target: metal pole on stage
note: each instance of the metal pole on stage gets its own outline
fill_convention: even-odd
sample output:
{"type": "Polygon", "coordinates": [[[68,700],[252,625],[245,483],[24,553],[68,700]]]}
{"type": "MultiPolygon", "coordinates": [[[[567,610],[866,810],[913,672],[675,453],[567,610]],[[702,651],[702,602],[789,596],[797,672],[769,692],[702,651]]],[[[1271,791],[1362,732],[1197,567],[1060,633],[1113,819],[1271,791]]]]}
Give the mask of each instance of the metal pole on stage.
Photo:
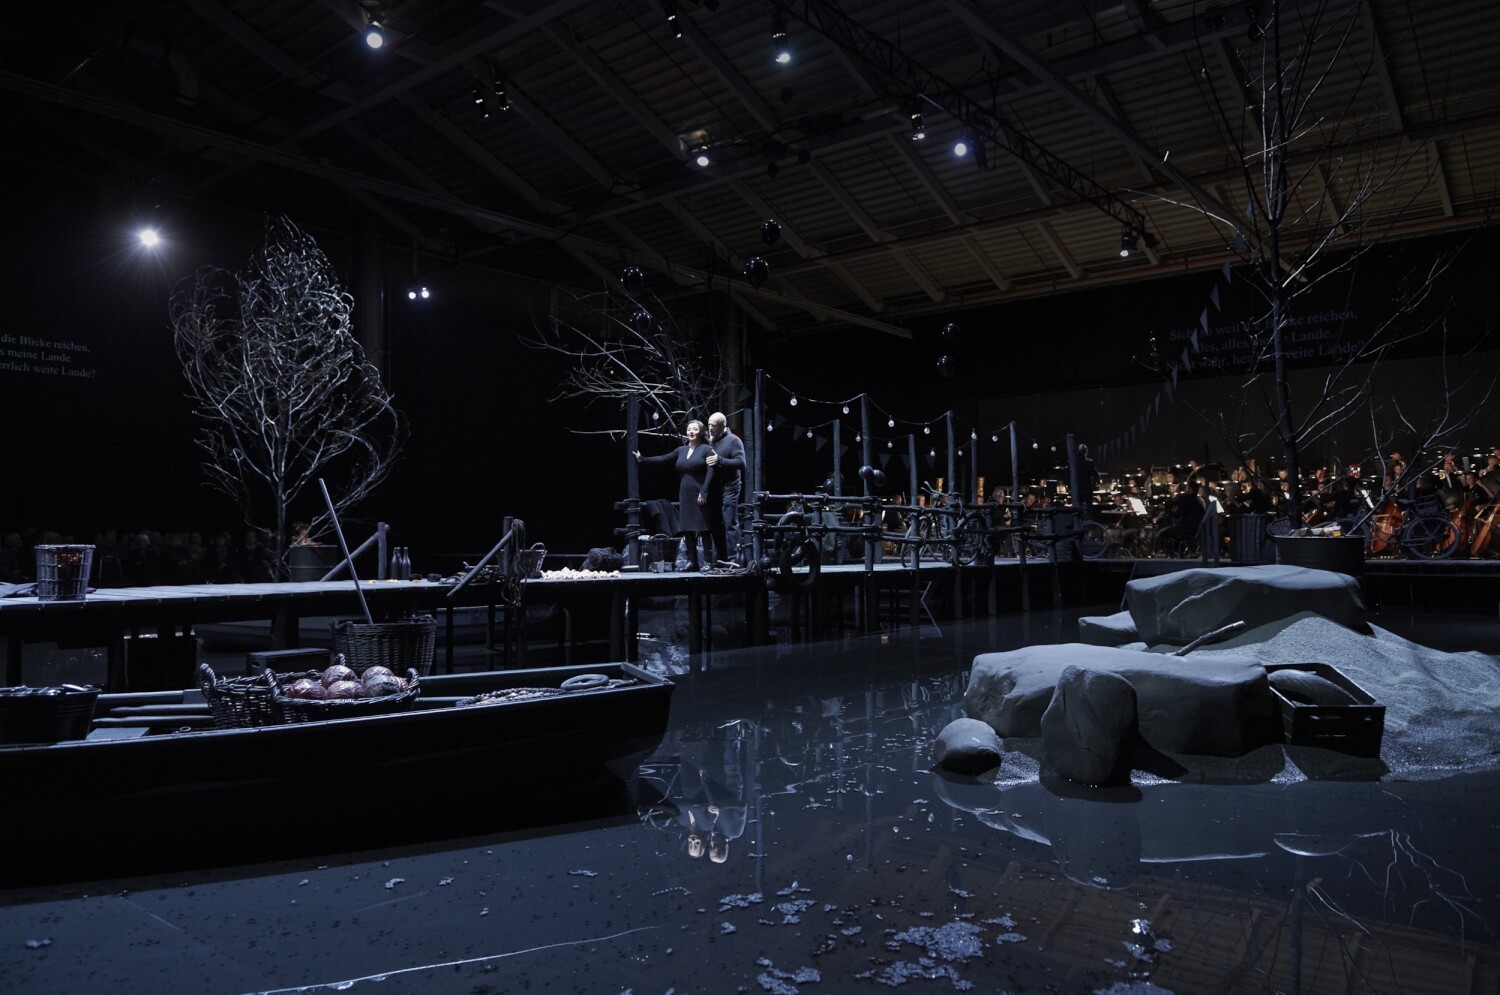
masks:
{"type": "MultiPolygon", "coordinates": [[[[764,463],[765,431],[764,388],[764,369],[757,369],[756,373],[753,403],[753,421],[751,435],[754,450],[752,455],[753,467],[753,518],[758,523],[762,517],[761,501],[754,495],[765,490],[764,463]]],[[[755,563],[759,563],[763,554],[761,530],[757,528],[753,531],[752,552],[755,563]]]]}
{"type": "Polygon", "coordinates": [[[1019,501],[1021,497],[1017,430],[1016,425],[1013,420],[1009,426],[1010,453],[1012,470],[1012,501],[1019,501]]]}
{"type": "Polygon", "coordinates": [[[837,497],[842,495],[840,464],[841,440],[841,422],[836,419],[833,424],[833,449],[831,483],[832,494],[837,497]]]}
{"type": "MultiPolygon", "coordinates": [[[[873,441],[871,436],[868,399],[863,393],[860,397],[861,439],[861,468],[873,466],[873,441]]],[[[881,541],[878,536],[867,536],[864,551],[864,565],[867,572],[873,571],[874,565],[880,559],[881,541]]],[[[872,481],[869,474],[861,473],[862,493],[865,498],[871,498],[872,481]]],[[[874,503],[867,500],[865,510],[865,516],[874,514],[874,503]]],[[[876,524],[880,524],[880,516],[876,514],[876,524]]],[[[873,602],[867,599],[867,605],[873,606],[873,602]]],[[[873,524],[867,520],[866,525],[873,524]]]]}
{"type": "Polygon", "coordinates": [[[638,434],[639,416],[639,395],[633,394],[626,398],[625,459],[627,482],[627,498],[626,507],[628,538],[625,553],[625,564],[639,567],[640,557],[639,529],[641,521],[639,495],[639,466],[633,454],[639,450],[638,434]]]}
{"type": "Polygon", "coordinates": [[[1086,503],[1080,491],[1079,465],[1073,433],[1067,433],[1065,437],[1065,443],[1067,450],[1070,494],[1072,506],[1077,510],[1081,510],[1086,507],[1086,503]]]}
{"type": "Polygon", "coordinates": [[[917,461],[917,452],[915,434],[908,434],[908,443],[909,485],[909,502],[913,505],[919,504],[919,473],[917,461]]]}
{"type": "MultiPolygon", "coordinates": [[[[1030,611],[1029,581],[1027,571],[1025,531],[1015,533],[1022,606],[1023,611],[1030,611]]],[[[1012,469],[1012,502],[1018,502],[1022,500],[1020,481],[1018,435],[1014,419],[1009,426],[1010,449],[1012,469]]],[[[1017,513],[1021,518],[1012,524],[1019,526],[1025,526],[1025,510],[1021,510],[1017,513]]]]}
{"type": "Polygon", "coordinates": [[[979,459],[978,455],[979,441],[976,433],[970,439],[970,466],[969,493],[973,495],[973,502],[978,503],[984,503],[985,495],[980,492],[978,484],[979,478],[979,459]]]}
{"type": "Polygon", "coordinates": [[[947,442],[947,478],[945,491],[956,494],[960,493],[958,485],[957,475],[956,450],[953,413],[950,409],[945,415],[947,442]]]}
{"type": "MultiPolygon", "coordinates": [[[[841,447],[841,422],[838,418],[833,422],[832,441],[833,454],[832,459],[831,489],[833,496],[842,496],[840,457],[841,447]]],[[[844,544],[842,538],[835,534],[832,538],[835,543],[834,552],[834,562],[843,563],[844,544]]]]}
{"type": "Polygon", "coordinates": [[[377,579],[382,580],[390,579],[387,574],[388,554],[388,524],[384,522],[377,522],[377,579]]]}

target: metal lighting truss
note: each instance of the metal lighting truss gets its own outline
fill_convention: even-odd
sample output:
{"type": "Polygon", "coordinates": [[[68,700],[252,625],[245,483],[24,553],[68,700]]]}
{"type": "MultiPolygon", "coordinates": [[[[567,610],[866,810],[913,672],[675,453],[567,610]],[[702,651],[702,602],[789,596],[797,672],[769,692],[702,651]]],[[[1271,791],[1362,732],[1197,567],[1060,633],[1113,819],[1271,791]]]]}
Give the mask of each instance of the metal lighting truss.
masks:
{"type": "Polygon", "coordinates": [[[958,120],[978,137],[997,146],[1134,231],[1146,236],[1146,219],[1130,205],[1050,151],[995,112],[967,96],[961,88],[926,68],[891,42],[851,19],[833,0],[799,0],[786,7],[797,18],[863,62],[868,67],[903,87],[911,87],[923,100],[958,120]]]}

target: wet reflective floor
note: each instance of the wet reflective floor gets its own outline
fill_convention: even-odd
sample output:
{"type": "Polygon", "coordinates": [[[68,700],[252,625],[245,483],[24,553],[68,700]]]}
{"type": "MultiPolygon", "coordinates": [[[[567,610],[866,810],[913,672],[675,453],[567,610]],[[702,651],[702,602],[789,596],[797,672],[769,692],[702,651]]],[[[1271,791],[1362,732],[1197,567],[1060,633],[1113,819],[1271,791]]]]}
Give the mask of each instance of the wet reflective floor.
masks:
{"type": "MultiPolygon", "coordinates": [[[[1361,769],[1272,747],[1186,783],[1153,778],[1104,793],[1052,782],[1032,742],[1008,742],[1003,768],[980,780],[946,779],[930,771],[931,738],[960,712],[968,665],[976,653],[1074,637],[1072,616],[1037,614],[826,644],[718,653],[708,668],[678,674],[669,734],[625,797],[563,814],[568,823],[413,850],[0,894],[0,988],[8,992],[848,992],[885,990],[1017,992],[1492,992],[1500,990],[1496,911],[1500,906],[1500,772],[1490,769],[1424,780],[1340,780],[1361,769]]],[[[493,812],[496,826],[548,821],[528,798],[490,797],[477,770],[473,795],[453,802],[493,812]]],[[[378,827],[351,808],[351,838],[378,843],[378,827]]],[[[246,851],[271,819],[224,843],[226,856],[246,851]]]]}

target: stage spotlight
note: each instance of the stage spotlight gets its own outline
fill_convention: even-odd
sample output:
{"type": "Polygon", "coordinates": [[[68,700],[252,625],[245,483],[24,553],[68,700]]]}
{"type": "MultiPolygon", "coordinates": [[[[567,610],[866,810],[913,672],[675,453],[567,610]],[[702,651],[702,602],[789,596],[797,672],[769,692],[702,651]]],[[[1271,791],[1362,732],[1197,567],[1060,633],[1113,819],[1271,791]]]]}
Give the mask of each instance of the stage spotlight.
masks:
{"type": "Polygon", "coordinates": [[[954,156],[961,158],[967,156],[970,150],[969,142],[966,137],[961,137],[953,143],[952,149],[954,156]]]}
{"type": "Polygon", "coordinates": [[[424,300],[430,299],[431,295],[429,290],[426,286],[420,287],[419,294],[420,298],[424,300]]]}
{"type": "Polygon", "coordinates": [[[774,60],[777,64],[786,65],[791,61],[792,55],[789,45],[786,16],[784,12],[779,10],[772,14],[772,29],[771,34],[774,60]]]}
{"type": "Polygon", "coordinates": [[[378,20],[372,19],[367,26],[363,35],[365,43],[370,49],[380,49],[386,43],[382,25],[378,20]]]}
{"type": "Polygon", "coordinates": [[[1120,257],[1124,258],[1128,257],[1137,249],[1138,237],[1135,231],[1131,227],[1127,226],[1122,230],[1119,253],[1120,257]]]}
{"type": "Polygon", "coordinates": [[[911,126],[910,141],[915,142],[923,141],[927,137],[924,116],[920,104],[913,104],[909,112],[911,126]]]}
{"type": "Polygon", "coordinates": [[[700,168],[706,168],[711,164],[712,160],[709,154],[707,145],[700,145],[694,149],[693,156],[694,163],[700,168]]]}
{"type": "Polygon", "coordinates": [[[682,32],[677,13],[674,4],[670,2],[663,3],[663,12],[666,20],[673,33],[674,38],[682,38],[682,32]]]}
{"type": "Polygon", "coordinates": [[[141,245],[146,248],[155,248],[161,244],[161,238],[159,232],[153,228],[148,227],[141,229],[138,233],[138,239],[141,245]]]}
{"type": "Polygon", "coordinates": [[[408,289],[407,295],[409,300],[415,300],[417,297],[417,291],[414,289],[408,289]]]}

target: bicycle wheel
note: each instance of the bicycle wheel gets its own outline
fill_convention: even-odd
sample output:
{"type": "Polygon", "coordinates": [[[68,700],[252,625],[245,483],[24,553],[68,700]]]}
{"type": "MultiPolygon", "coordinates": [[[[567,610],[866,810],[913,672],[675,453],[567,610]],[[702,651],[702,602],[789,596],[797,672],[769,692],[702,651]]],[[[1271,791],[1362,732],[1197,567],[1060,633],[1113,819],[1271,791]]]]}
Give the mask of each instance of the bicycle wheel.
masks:
{"type": "Polygon", "coordinates": [[[982,515],[975,513],[968,514],[958,523],[953,536],[953,545],[957,564],[963,566],[971,566],[978,562],[985,545],[987,527],[982,515]]]}
{"type": "Polygon", "coordinates": [[[1101,523],[1086,520],[1081,527],[1079,540],[1081,553],[1085,559],[1098,559],[1103,557],[1109,548],[1110,542],[1107,530],[1101,523]]]}
{"type": "Polygon", "coordinates": [[[1411,521],[1398,536],[1399,545],[1409,557],[1425,559],[1439,559],[1451,557],[1457,548],[1459,536],[1457,529],[1449,519],[1434,515],[1424,515],[1411,521]]]}

